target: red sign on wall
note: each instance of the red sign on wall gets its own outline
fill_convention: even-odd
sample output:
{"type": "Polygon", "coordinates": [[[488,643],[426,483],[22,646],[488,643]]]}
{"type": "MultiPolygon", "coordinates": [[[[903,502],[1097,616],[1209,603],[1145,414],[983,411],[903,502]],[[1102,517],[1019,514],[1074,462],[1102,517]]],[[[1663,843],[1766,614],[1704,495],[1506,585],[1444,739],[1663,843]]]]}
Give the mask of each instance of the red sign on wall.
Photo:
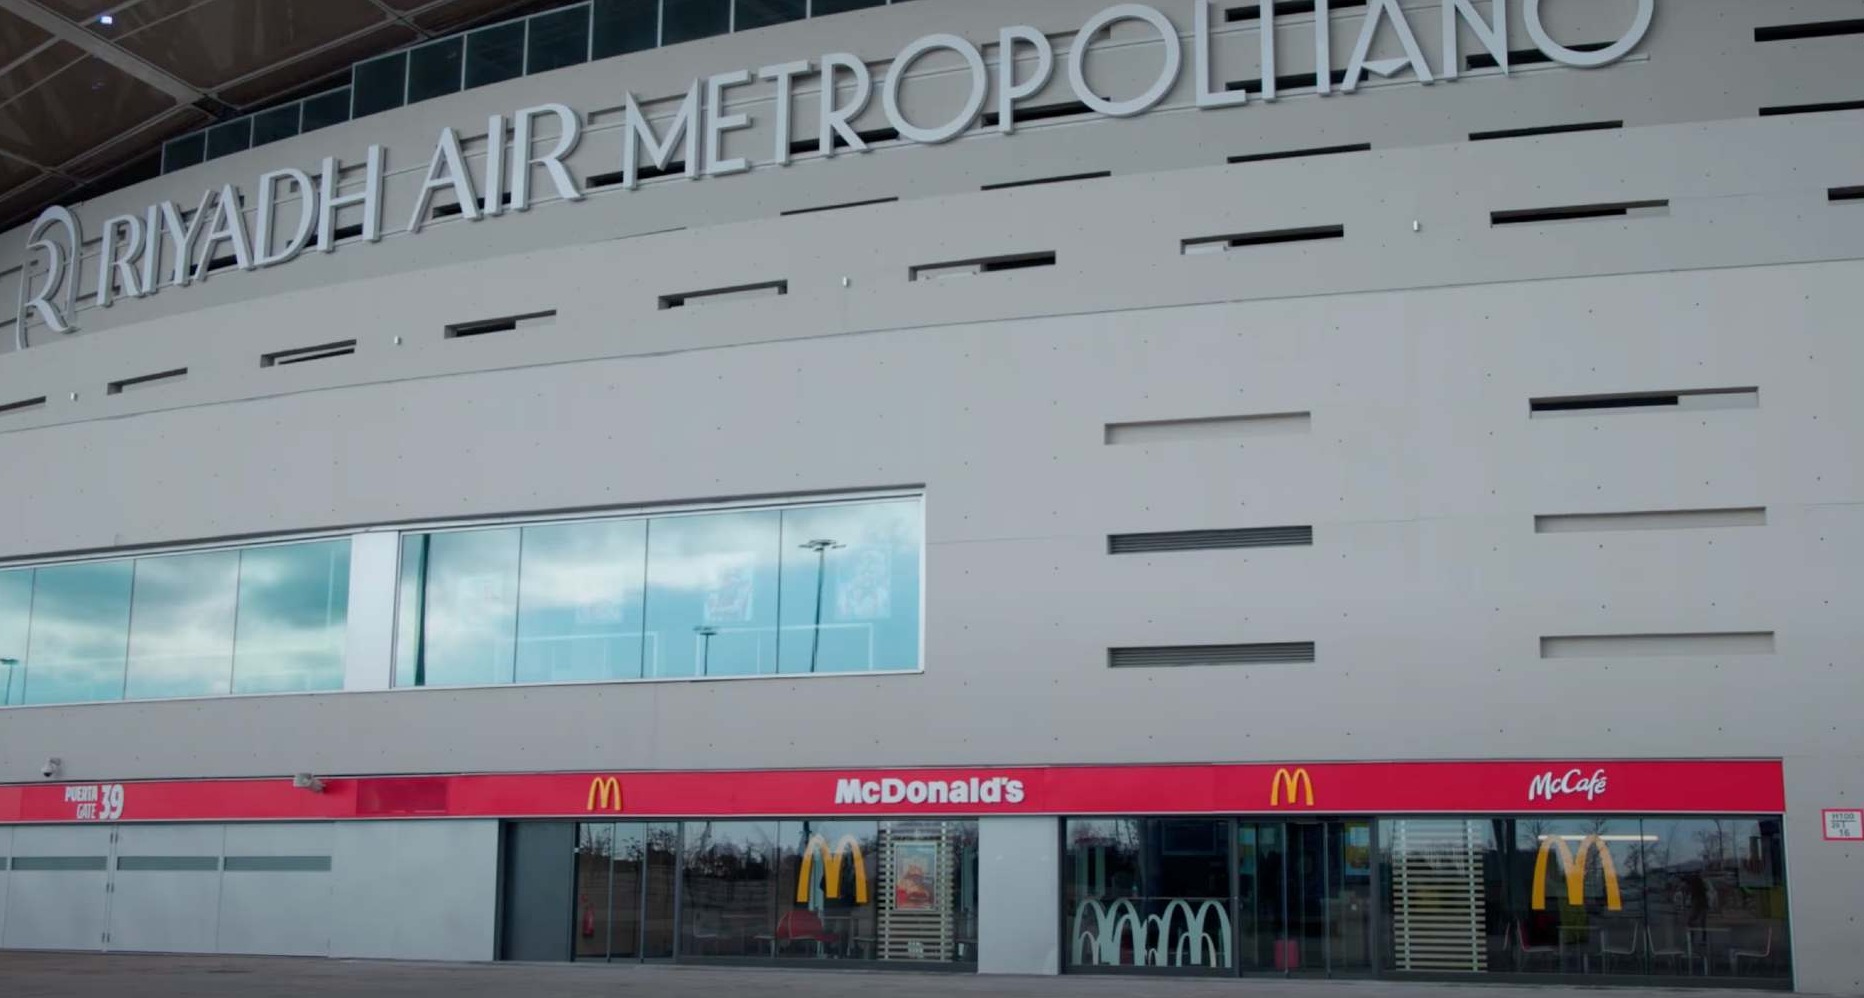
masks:
{"type": "Polygon", "coordinates": [[[1264,814],[1294,812],[1337,814],[1687,813],[1776,814],[1785,811],[1781,764],[1777,761],[1580,761],[1522,761],[1011,767],[887,770],[800,770],[442,775],[414,777],[321,778],[321,790],[301,789],[289,778],[0,786],[0,823],[134,822],[569,817],[596,813],[644,818],[884,816],[1026,814],[1264,814]]]}

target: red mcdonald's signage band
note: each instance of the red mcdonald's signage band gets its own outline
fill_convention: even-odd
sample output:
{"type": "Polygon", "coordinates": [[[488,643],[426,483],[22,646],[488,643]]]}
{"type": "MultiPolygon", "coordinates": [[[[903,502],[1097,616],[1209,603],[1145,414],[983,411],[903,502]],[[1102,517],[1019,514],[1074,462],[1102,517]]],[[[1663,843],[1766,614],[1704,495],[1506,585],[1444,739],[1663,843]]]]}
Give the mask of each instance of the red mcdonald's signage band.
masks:
{"type": "Polygon", "coordinates": [[[619,812],[637,818],[1046,815],[1279,813],[1295,807],[1344,814],[1583,814],[1587,813],[1782,814],[1786,805],[1779,760],[1568,760],[989,767],[867,770],[670,771],[323,777],[321,794],[295,788],[290,775],[235,780],[120,780],[0,786],[0,824],[59,823],[94,820],[138,822],[560,817],[619,812]]]}

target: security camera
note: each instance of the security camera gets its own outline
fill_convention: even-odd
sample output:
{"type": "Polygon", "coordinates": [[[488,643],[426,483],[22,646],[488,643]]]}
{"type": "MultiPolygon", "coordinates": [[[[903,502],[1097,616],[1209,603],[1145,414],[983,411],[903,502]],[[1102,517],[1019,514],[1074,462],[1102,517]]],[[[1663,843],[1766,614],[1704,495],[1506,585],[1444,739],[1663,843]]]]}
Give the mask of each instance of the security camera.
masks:
{"type": "Polygon", "coordinates": [[[41,768],[41,776],[47,779],[51,779],[58,776],[61,768],[61,759],[54,757],[47,760],[41,768]]]}
{"type": "Polygon", "coordinates": [[[326,787],[324,781],[309,773],[298,773],[293,776],[293,786],[298,789],[306,790],[313,793],[322,793],[326,787]]]}

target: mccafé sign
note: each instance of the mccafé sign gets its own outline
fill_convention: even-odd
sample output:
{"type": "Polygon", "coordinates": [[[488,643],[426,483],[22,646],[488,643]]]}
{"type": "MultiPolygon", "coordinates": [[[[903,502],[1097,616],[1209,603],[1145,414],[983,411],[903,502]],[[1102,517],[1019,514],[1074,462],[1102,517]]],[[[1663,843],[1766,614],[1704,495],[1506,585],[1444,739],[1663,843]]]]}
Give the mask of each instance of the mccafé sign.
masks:
{"type": "MultiPolygon", "coordinates": [[[[1013,24],[984,39],[932,33],[908,43],[881,71],[845,51],[757,67],[735,67],[692,80],[670,121],[656,128],[633,93],[622,88],[624,123],[603,155],[621,167],[623,189],[636,189],[644,163],[664,171],[678,163],[685,178],[719,177],[790,164],[792,143],[812,136],[825,157],[870,151],[851,123],[877,99],[888,123],[905,141],[942,144],[973,130],[990,103],[1001,136],[1015,133],[1017,108],[1060,76],[1089,111],[1112,118],[1136,117],[1157,107],[1189,71],[1197,110],[1221,112],[1300,93],[1334,93],[1335,31],[1354,38],[1338,92],[1351,95],[1370,77],[1412,77],[1426,85],[1460,76],[1462,27],[1505,74],[1510,67],[1510,12],[1517,12],[1534,47],[1553,62],[1583,69],[1613,64],[1633,51],[1652,26],[1657,0],[1585,0],[1629,12],[1625,33],[1604,48],[1573,49],[1552,38],[1537,0],[1448,0],[1409,11],[1397,0],[1368,0],[1356,30],[1333,20],[1329,0],[1314,0],[1306,17],[1318,67],[1313,87],[1277,90],[1276,68],[1282,36],[1299,37],[1286,15],[1279,30],[1260,32],[1261,93],[1221,87],[1208,0],[1179,0],[1176,24],[1158,4],[1118,3],[1088,18],[1061,51],[1042,30],[1013,24]],[[1105,96],[1088,82],[1096,48],[1120,24],[1132,24],[1158,40],[1158,71],[1139,93],[1105,96]],[[909,119],[904,98],[912,67],[931,54],[957,58],[967,85],[960,106],[909,119]],[[766,159],[726,152],[730,134],[752,128],[754,116],[732,108],[734,92],[755,82],[773,86],[772,143],[766,159]],[[796,84],[816,79],[821,95],[814,107],[795,108],[796,84]],[[1433,65],[1418,45],[1419,31],[1441,38],[1440,62],[1433,65]],[[1370,54],[1381,41],[1404,55],[1374,59],[1370,54]]],[[[378,144],[356,161],[325,155],[311,171],[293,165],[266,172],[245,188],[230,183],[203,192],[191,211],[169,200],[103,221],[90,303],[98,307],[208,280],[215,261],[230,259],[240,272],[287,264],[306,251],[333,252],[338,248],[337,211],[350,207],[361,213],[361,241],[378,242],[384,233],[386,151],[378,144]],[[338,182],[345,167],[361,165],[361,189],[344,192],[338,182]],[[250,219],[241,206],[249,194],[254,204],[250,219]]],[[[582,139],[582,117],[563,103],[551,102],[487,118],[486,157],[476,170],[468,164],[459,133],[450,126],[439,131],[407,219],[406,232],[420,233],[437,196],[446,196],[471,223],[528,210],[541,190],[573,203],[585,193],[565,161],[582,139]],[[539,155],[532,142],[547,127],[556,140],[539,155]]],[[[16,332],[19,349],[29,346],[28,318],[59,334],[76,331],[84,226],[68,207],[52,207],[35,220],[27,235],[16,332]]],[[[1263,24],[1276,24],[1276,0],[1257,0],[1263,24]]]]}

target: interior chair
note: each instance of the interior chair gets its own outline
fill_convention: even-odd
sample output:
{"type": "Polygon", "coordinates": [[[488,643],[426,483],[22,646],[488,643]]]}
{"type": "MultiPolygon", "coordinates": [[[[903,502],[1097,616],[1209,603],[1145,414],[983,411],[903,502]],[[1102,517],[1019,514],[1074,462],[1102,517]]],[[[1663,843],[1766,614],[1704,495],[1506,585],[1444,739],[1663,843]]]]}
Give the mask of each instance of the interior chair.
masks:
{"type": "MultiPolygon", "coordinates": [[[[1728,954],[1731,975],[1740,976],[1742,960],[1763,961],[1771,956],[1773,937],[1773,927],[1767,924],[1761,937],[1759,945],[1736,943],[1731,944],[1728,954]]],[[[1756,937],[1749,935],[1750,940],[1756,937]]]]}
{"type": "Polygon", "coordinates": [[[1522,920],[1516,920],[1514,924],[1515,946],[1515,964],[1517,970],[1525,970],[1535,956],[1550,956],[1557,967],[1560,951],[1556,943],[1531,943],[1526,936],[1526,925],[1522,920]]]}
{"type": "Polygon", "coordinates": [[[794,909],[787,912],[780,918],[775,931],[775,939],[779,948],[792,943],[802,943],[813,946],[816,957],[825,956],[828,948],[839,943],[839,937],[827,931],[819,916],[814,912],[807,909],[794,909]]]}
{"type": "Polygon", "coordinates": [[[1674,918],[1660,918],[1652,921],[1646,931],[1647,952],[1652,961],[1653,967],[1660,961],[1667,961],[1680,972],[1687,972],[1693,964],[1693,950],[1688,933],[1674,918]]]}
{"type": "Polygon", "coordinates": [[[1598,936],[1598,952],[1603,972],[1609,974],[1614,970],[1614,960],[1635,962],[1639,955],[1642,927],[1638,921],[1627,918],[1609,918],[1600,924],[1598,936]]]}

